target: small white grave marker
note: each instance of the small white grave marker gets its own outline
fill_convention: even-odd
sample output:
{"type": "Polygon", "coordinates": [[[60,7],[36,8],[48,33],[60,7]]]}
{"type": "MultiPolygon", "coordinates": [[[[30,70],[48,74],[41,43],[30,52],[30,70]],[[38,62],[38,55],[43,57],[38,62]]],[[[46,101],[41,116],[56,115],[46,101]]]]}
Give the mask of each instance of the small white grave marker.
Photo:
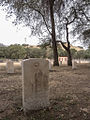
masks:
{"type": "Polygon", "coordinates": [[[72,69],[77,69],[77,62],[73,60],[72,63],[72,69]]]}
{"type": "Polygon", "coordinates": [[[49,62],[49,70],[51,70],[53,65],[53,61],[47,58],[46,60],[50,61],[49,62]]]}
{"type": "Polygon", "coordinates": [[[6,69],[7,73],[14,73],[14,66],[13,61],[9,60],[8,62],[7,60],[6,69]]]}

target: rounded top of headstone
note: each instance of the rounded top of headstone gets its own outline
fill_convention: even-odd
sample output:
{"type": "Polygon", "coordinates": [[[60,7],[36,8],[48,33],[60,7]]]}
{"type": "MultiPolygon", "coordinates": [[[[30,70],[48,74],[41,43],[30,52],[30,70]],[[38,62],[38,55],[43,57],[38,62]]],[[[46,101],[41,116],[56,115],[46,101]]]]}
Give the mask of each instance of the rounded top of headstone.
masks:
{"type": "Polygon", "coordinates": [[[21,62],[33,61],[37,61],[35,62],[40,61],[47,61],[48,64],[48,60],[41,58],[28,58],[30,59],[26,59],[21,62]]]}

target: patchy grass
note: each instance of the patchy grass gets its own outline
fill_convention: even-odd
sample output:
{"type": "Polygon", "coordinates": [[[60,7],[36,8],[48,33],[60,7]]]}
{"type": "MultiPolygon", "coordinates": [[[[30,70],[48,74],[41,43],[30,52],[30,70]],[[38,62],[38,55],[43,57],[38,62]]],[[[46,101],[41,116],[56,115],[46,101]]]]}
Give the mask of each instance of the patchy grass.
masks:
{"type": "Polygon", "coordinates": [[[78,65],[78,67],[76,70],[72,70],[72,68],[71,67],[63,66],[57,67],[53,67],[49,75],[49,88],[50,106],[41,110],[36,111],[32,111],[28,114],[26,116],[23,112],[22,101],[22,80],[21,71],[20,67],[16,69],[16,73],[11,75],[10,74],[6,74],[5,69],[5,68],[0,70],[0,120],[90,120],[90,64],[87,64],[83,65],[78,65]]]}

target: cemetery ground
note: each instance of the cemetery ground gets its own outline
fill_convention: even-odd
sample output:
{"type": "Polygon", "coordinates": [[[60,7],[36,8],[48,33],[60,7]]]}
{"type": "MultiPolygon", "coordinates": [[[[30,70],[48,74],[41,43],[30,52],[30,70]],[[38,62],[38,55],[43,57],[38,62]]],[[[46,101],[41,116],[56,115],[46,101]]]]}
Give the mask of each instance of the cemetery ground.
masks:
{"type": "Polygon", "coordinates": [[[63,66],[57,67],[53,67],[52,70],[49,71],[49,89],[50,105],[49,107],[41,110],[35,111],[31,111],[29,115],[26,116],[23,112],[22,101],[22,77],[20,65],[15,67],[16,72],[13,74],[7,74],[5,70],[4,65],[0,70],[0,120],[90,120],[90,64],[81,64],[79,65],[78,65],[77,69],[74,70],[73,71],[71,67],[63,66]]]}

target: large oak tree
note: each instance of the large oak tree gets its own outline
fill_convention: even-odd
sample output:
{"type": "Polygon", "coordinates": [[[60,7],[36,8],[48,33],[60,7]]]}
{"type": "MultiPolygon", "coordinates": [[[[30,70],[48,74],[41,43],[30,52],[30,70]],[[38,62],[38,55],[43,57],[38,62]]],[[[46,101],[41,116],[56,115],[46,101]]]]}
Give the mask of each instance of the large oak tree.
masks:
{"type": "Polygon", "coordinates": [[[24,23],[28,26],[29,26],[32,32],[31,33],[35,35],[37,34],[40,35],[44,33],[45,34],[48,30],[49,35],[51,38],[53,51],[54,61],[54,66],[58,66],[59,65],[58,60],[57,44],[56,39],[55,22],[55,15],[57,8],[57,4],[59,9],[61,6],[62,0],[1,0],[1,3],[4,5],[8,5],[8,9],[10,14],[13,13],[16,15],[16,19],[15,23],[17,24],[19,21],[19,23],[23,22],[24,23]]]}

